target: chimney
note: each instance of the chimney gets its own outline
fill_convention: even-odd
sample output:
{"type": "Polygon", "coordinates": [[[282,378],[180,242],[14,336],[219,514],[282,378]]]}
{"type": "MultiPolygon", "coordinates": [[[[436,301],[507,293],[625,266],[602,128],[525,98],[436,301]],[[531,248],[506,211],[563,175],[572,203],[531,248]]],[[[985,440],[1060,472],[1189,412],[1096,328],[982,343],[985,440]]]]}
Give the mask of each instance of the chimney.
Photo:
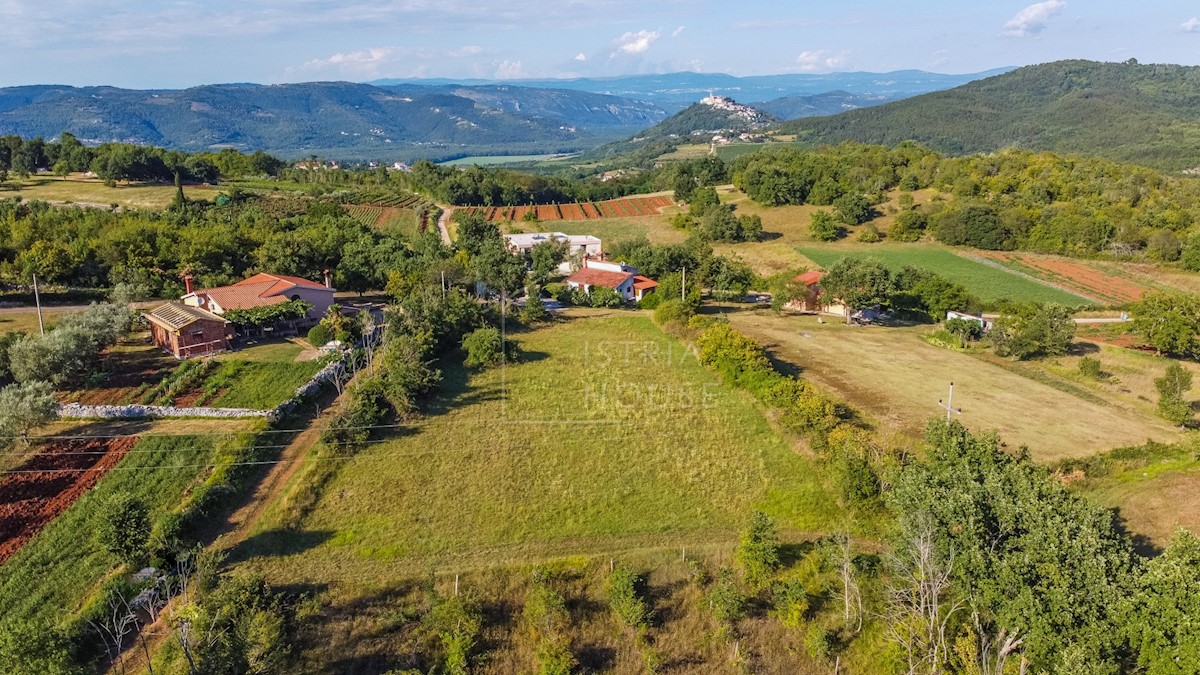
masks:
{"type": "Polygon", "coordinates": [[[190,294],[194,292],[193,276],[187,273],[183,278],[185,285],[186,293],[190,294]]]}
{"type": "Polygon", "coordinates": [[[327,268],[323,270],[324,278],[324,283],[326,288],[332,288],[331,277],[331,271],[327,268]]]}

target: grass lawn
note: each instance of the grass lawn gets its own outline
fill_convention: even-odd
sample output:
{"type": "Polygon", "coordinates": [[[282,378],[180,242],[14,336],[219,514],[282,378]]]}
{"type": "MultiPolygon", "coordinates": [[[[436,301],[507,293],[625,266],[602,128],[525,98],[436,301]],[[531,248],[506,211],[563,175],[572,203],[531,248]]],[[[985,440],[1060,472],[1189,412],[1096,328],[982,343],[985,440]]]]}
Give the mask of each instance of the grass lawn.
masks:
{"type": "Polygon", "coordinates": [[[1166,462],[1091,481],[1079,491],[1106,508],[1115,508],[1129,529],[1149,538],[1154,545],[1161,548],[1167,546],[1178,526],[1194,532],[1200,532],[1200,462],[1193,461],[1183,464],[1166,462]]]}
{"type": "Polygon", "coordinates": [[[837,244],[824,246],[811,245],[799,248],[799,252],[819,266],[827,268],[845,256],[878,258],[891,269],[897,270],[906,265],[930,269],[960,284],[985,301],[995,301],[1005,299],[1024,301],[1054,302],[1070,306],[1081,306],[1093,304],[1086,299],[1001,269],[994,268],[958,255],[948,248],[932,244],[884,244],[874,245],[852,244],[837,244]]]}
{"type": "MultiPolygon", "coordinates": [[[[28,334],[38,334],[39,326],[36,310],[28,311],[21,310],[12,312],[0,311],[0,334],[11,332],[24,332],[28,334]]],[[[51,330],[57,318],[63,314],[62,310],[49,309],[43,308],[43,317],[46,330],[51,330]]]]}
{"type": "Polygon", "coordinates": [[[763,508],[791,531],[826,531],[839,513],[817,477],[816,467],[777,434],[748,395],[727,389],[674,340],[661,333],[645,315],[621,314],[574,319],[518,336],[524,362],[469,376],[448,364],[443,395],[433,406],[440,411],[386,442],[370,446],[339,471],[299,533],[321,543],[295,555],[271,550],[272,538],[253,551],[269,557],[256,561],[282,580],[328,583],[372,582],[428,571],[429,566],[467,568],[582,553],[732,541],[752,508],[763,508]]]}
{"type": "Polygon", "coordinates": [[[297,388],[306,382],[324,366],[324,362],[315,360],[299,362],[225,360],[207,377],[200,387],[216,386],[213,382],[223,383],[218,389],[222,392],[205,405],[216,407],[241,408],[264,410],[273,408],[292,396],[297,388]]]}
{"type": "MultiPolygon", "coordinates": [[[[11,181],[0,189],[0,198],[19,196],[28,200],[34,199],[61,202],[70,202],[105,206],[118,204],[126,208],[162,209],[169,205],[175,196],[175,187],[169,184],[142,185],[138,184],[120,184],[114,187],[108,187],[100,179],[87,179],[78,174],[65,177],[38,175],[19,182],[11,181]]],[[[221,192],[222,188],[207,186],[184,186],[186,198],[194,200],[212,200],[221,192]]]]}
{"type": "Polygon", "coordinates": [[[115,494],[124,493],[141,500],[156,518],[178,503],[205,471],[194,466],[206,462],[213,451],[213,436],[149,436],[138,442],[122,460],[91,489],[22,548],[0,568],[0,605],[8,616],[47,619],[56,623],[75,610],[117,561],[99,546],[95,538],[102,506],[115,494]]]}
{"type": "MultiPolygon", "coordinates": [[[[566,220],[547,221],[538,226],[544,231],[557,231],[572,235],[589,234],[601,238],[605,250],[617,242],[644,236],[652,242],[660,244],[679,243],[683,242],[687,236],[686,232],[672,226],[666,216],[644,216],[632,218],[614,218],[570,221],[566,220]]],[[[533,231],[530,225],[522,223],[517,225],[527,231],[533,231]]]]}
{"type": "Polygon", "coordinates": [[[928,419],[942,413],[937,402],[946,397],[949,382],[955,382],[955,406],[964,408],[960,419],[976,433],[995,429],[1010,447],[1028,445],[1035,460],[1048,462],[1066,457],[1080,457],[1116,447],[1143,443],[1148,439],[1171,442],[1180,439],[1180,431],[1159,418],[1134,395],[1100,387],[1092,388],[1054,372],[1045,364],[1001,364],[926,344],[919,336],[930,327],[896,328],[847,326],[832,320],[820,325],[814,316],[778,316],[766,311],[746,311],[729,314],[735,326],[770,348],[779,358],[802,368],[805,376],[837,394],[875,420],[884,434],[896,433],[913,438],[921,434],[928,419]]]}
{"type": "Polygon", "coordinates": [[[305,351],[305,347],[287,339],[278,338],[259,341],[242,347],[236,350],[220,354],[215,357],[217,361],[244,361],[278,363],[293,363],[301,353],[305,351]]]}

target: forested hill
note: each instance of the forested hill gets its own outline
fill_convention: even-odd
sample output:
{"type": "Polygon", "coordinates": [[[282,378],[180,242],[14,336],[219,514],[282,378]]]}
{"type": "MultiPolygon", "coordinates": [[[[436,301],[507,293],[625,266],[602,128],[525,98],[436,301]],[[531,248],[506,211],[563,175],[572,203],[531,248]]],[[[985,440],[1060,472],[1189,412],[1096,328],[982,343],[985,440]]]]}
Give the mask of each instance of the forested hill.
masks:
{"type": "Polygon", "coordinates": [[[738,103],[727,97],[710,95],[652,127],[638,133],[630,138],[599,147],[583,156],[589,158],[601,158],[624,157],[635,162],[652,157],[682,143],[700,142],[707,143],[715,134],[730,134],[735,136],[741,133],[759,130],[779,121],[777,117],[754,107],[738,103]]]}
{"type": "Polygon", "coordinates": [[[1174,171],[1200,166],[1200,67],[1080,61],[1061,61],[1026,67],[947,90],[827,117],[803,119],[785,123],[779,128],[814,143],[835,143],[848,140],[893,145],[904,140],[915,140],[941,152],[956,154],[992,151],[1013,146],[1092,155],[1174,171]]]}
{"type": "Polygon", "coordinates": [[[195,152],[230,147],[241,150],[263,150],[289,158],[316,154],[338,159],[404,159],[485,150],[499,154],[533,151],[576,150],[630,134],[666,118],[666,113],[655,105],[613,96],[583,92],[502,86],[466,87],[404,85],[383,87],[343,82],[323,82],[265,86],[250,84],[207,85],[184,90],[143,91],[103,87],[30,86],[0,89],[0,134],[53,138],[66,131],[91,144],[120,141],[195,152]]]}

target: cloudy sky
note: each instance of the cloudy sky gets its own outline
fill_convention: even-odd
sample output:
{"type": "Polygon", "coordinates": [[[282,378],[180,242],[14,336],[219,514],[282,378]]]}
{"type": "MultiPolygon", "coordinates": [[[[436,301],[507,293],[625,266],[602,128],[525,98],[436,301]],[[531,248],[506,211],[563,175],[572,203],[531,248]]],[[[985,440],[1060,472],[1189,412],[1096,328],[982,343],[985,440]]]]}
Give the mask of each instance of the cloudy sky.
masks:
{"type": "Polygon", "coordinates": [[[1048,0],[1031,4],[1026,0],[849,0],[841,2],[806,0],[741,0],[735,3],[698,0],[171,0],[0,0],[0,86],[41,83],[173,88],[215,82],[279,82],[427,77],[517,79],[524,78],[598,76],[690,70],[740,75],[797,72],[924,70],[960,73],[1067,58],[1200,64],[1200,2],[1177,0],[1048,0]]]}

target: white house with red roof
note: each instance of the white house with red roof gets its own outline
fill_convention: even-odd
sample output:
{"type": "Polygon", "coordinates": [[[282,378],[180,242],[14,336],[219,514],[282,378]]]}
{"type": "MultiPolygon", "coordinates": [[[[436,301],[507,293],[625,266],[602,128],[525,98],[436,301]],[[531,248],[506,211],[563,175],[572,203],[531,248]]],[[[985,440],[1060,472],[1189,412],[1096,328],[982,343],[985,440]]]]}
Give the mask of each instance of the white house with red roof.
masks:
{"type": "Polygon", "coordinates": [[[308,315],[308,322],[318,322],[333,304],[335,290],[331,286],[329,273],[326,272],[324,284],[297,277],[260,273],[232,285],[203,289],[193,289],[191,276],[185,277],[187,292],[181,299],[184,305],[200,308],[219,316],[232,309],[249,309],[283,303],[293,300],[302,300],[312,305],[308,315]]]}
{"type": "Polygon", "coordinates": [[[594,286],[603,286],[615,290],[628,302],[639,302],[645,295],[654,291],[658,283],[638,273],[637,269],[625,264],[595,260],[584,258],[580,269],[566,279],[568,286],[574,289],[580,289],[589,294],[594,286]]]}

